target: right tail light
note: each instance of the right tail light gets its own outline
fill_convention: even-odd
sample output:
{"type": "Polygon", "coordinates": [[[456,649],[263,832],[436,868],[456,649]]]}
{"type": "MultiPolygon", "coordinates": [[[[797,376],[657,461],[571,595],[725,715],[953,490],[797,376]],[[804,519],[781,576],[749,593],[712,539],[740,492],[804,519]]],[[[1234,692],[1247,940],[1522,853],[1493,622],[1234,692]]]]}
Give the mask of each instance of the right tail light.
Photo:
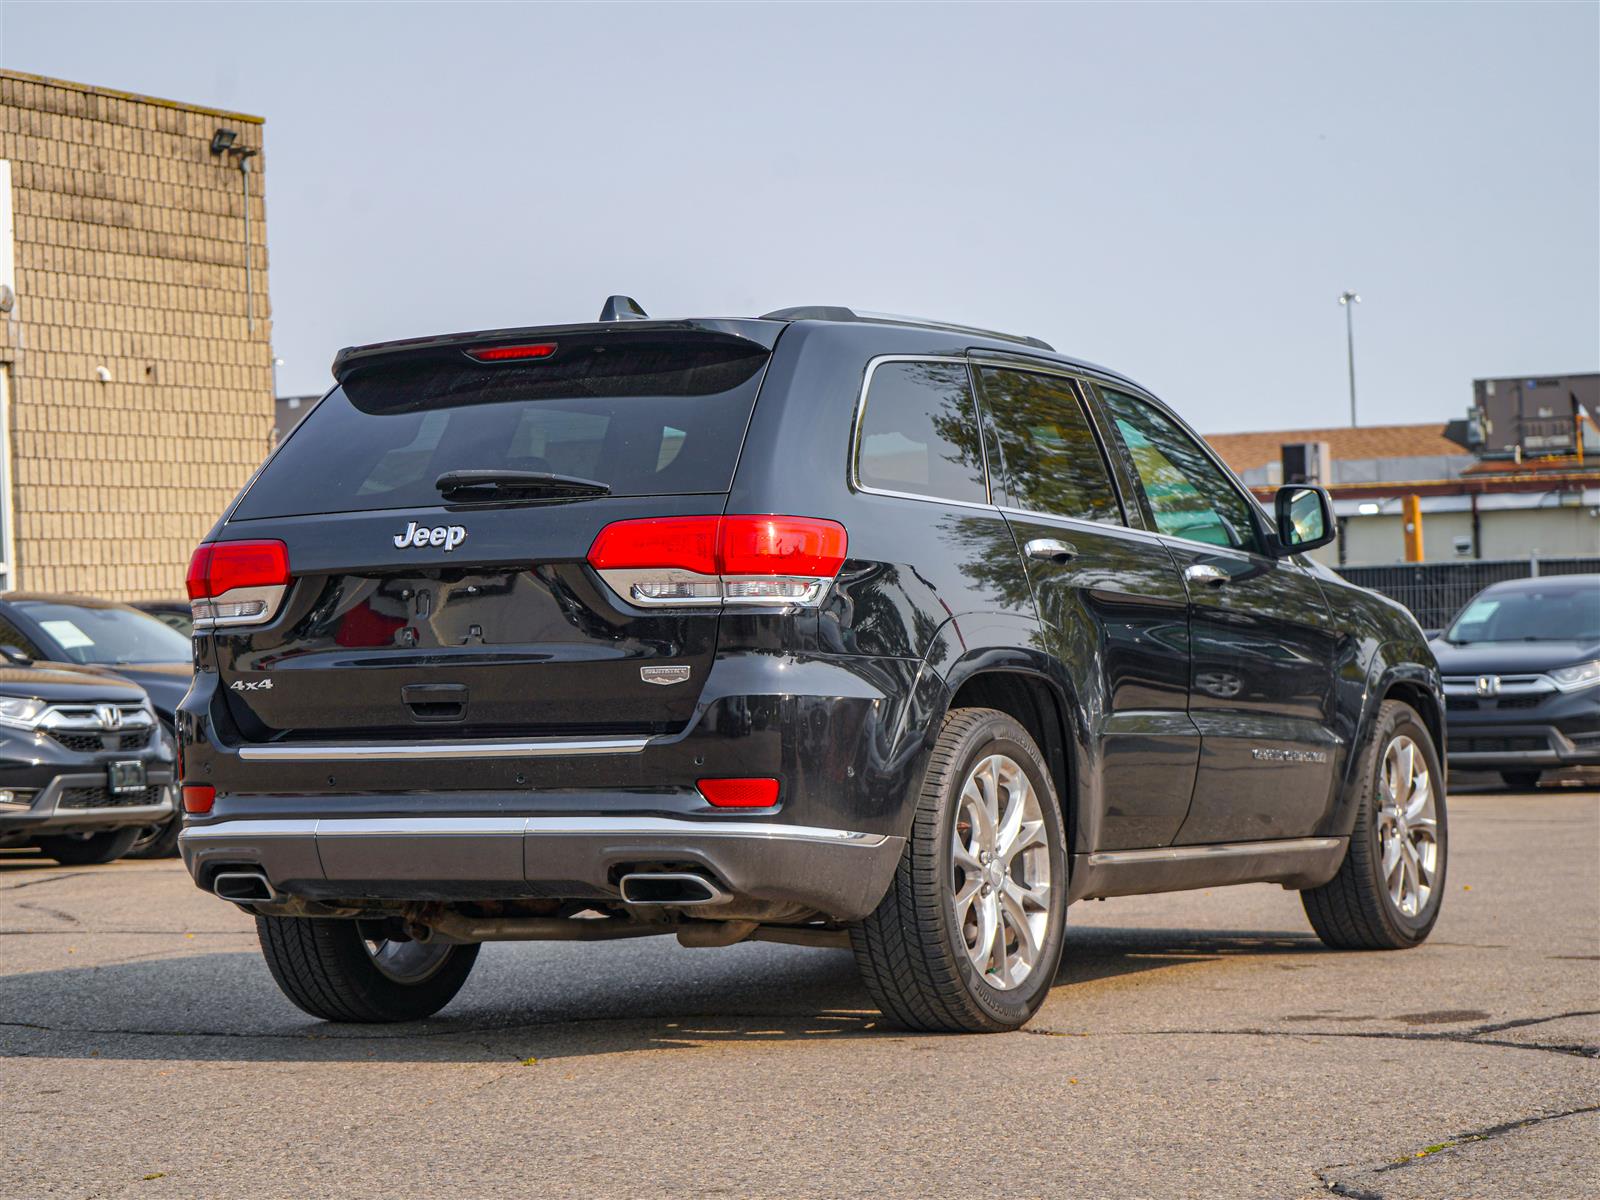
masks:
{"type": "Polygon", "coordinates": [[[636,519],[616,522],[601,530],[588,552],[588,561],[611,589],[630,603],[643,607],[724,605],[818,606],[845,561],[848,541],[844,526],[828,519],[774,515],[727,515],[636,519]]]}

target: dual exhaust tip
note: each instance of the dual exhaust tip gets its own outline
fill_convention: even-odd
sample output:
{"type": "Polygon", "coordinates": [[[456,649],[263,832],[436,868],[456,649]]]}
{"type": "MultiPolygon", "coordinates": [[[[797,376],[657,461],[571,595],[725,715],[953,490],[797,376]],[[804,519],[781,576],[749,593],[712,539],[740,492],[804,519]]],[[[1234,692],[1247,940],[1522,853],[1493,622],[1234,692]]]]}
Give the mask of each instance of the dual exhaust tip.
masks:
{"type": "Polygon", "coordinates": [[[212,879],[212,891],[217,897],[236,903],[269,903],[283,900],[283,895],[275,889],[264,873],[257,871],[221,871],[212,879]]]}
{"type": "Polygon", "coordinates": [[[637,872],[622,876],[619,883],[622,898],[625,903],[636,907],[653,906],[714,906],[728,903],[732,898],[729,893],[705,876],[691,872],[637,872]]]}
{"type": "MultiPolygon", "coordinates": [[[[728,903],[732,898],[729,893],[706,876],[691,872],[637,872],[622,876],[619,885],[623,901],[629,905],[643,907],[714,906],[728,903]]],[[[238,904],[278,902],[284,898],[262,871],[233,870],[218,872],[212,881],[212,892],[220,898],[238,904]]]]}

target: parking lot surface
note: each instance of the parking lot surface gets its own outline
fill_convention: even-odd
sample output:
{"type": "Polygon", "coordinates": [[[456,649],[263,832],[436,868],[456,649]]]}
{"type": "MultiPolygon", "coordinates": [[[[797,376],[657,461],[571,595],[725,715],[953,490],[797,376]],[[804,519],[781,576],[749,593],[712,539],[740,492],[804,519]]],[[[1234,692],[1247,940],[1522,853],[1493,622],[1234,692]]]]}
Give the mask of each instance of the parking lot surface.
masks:
{"type": "Polygon", "coordinates": [[[1065,963],[1049,1001],[1025,1032],[999,1036],[917,1036],[882,1029],[846,953],[763,944],[694,951],[662,938],[594,945],[491,944],[461,996],[436,1019],[409,1027],[331,1026],[308,1019],[279,995],[258,955],[250,918],[196,890],[175,860],[65,870],[28,852],[0,852],[0,1155],[6,1196],[925,1196],[958,1194],[1121,1197],[1600,1197],[1600,793],[1563,787],[1529,795],[1460,792],[1451,799],[1452,855],[1442,918],[1426,947],[1404,953],[1332,953],[1314,940],[1294,893],[1263,885],[1074,906],[1065,963]]]}

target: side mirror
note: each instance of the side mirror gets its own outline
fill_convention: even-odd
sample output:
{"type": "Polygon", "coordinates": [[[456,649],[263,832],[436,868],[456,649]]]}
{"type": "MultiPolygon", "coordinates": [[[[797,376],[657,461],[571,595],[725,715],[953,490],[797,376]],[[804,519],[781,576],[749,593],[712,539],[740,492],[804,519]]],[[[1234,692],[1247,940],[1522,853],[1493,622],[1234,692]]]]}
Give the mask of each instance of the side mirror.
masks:
{"type": "Polygon", "coordinates": [[[29,666],[33,664],[34,660],[31,656],[13,644],[2,644],[0,648],[0,654],[9,664],[17,666],[29,666]]]}
{"type": "Polygon", "coordinates": [[[1275,500],[1279,556],[1284,557],[1330,543],[1337,536],[1337,526],[1330,497],[1324,488],[1305,485],[1288,485],[1278,489],[1275,500]]]}

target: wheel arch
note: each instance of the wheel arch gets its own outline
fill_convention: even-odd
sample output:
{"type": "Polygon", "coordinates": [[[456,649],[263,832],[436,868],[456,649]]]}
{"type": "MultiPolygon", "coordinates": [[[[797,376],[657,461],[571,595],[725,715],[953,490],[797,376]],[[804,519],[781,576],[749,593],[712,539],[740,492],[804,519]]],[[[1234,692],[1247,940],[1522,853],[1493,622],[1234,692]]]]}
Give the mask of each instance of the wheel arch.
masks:
{"type": "Polygon", "coordinates": [[[974,663],[947,676],[949,701],[939,721],[952,709],[978,707],[994,709],[1013,717],[1030,734],[1044,756],[1057,796],[1068,844],[1066,852],[1070,855],[1079,841],[1076,823],[1080,807],[1079,785],[1080,775],[1076,715],[1064,686],[1039,665],[1023,660],[974,663]]]}
{"type": "Polygon", "coordinates": [[[1435,666],[1411,660],[1391,658],[1391,654],[1406,650],[1403,644],[1390,643],[1380,648],[1375,655],[1361,719],[1351,749],[1334,819],[1328,832],[1348,837],[1355,824],[1357,790],[1360,783],[1357,773],[1375,737],[1382,704],[1388,700],[1399,700],[1417,712],[1429,734],[1443,772],[1446,759],[1446,730],[1441,681],[1435,666]]]}

